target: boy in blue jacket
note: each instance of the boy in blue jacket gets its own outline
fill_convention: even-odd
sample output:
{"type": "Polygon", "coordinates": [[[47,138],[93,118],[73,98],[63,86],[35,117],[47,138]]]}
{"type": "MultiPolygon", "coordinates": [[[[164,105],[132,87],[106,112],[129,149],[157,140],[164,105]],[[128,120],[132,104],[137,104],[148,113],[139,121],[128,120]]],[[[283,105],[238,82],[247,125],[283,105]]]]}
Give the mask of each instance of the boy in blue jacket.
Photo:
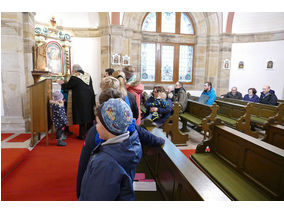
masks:
{"type": "Polygon", "coordinates": [[[130,107],[121,99],[115,99],[111,98],[96,109],[96,128],[101,138],[105,142],[100,143],[95,147],[82,180],[81,189],[79,200],[98,200],[103,201],[126,200],[134,200],[133,182],[137,166],[142,156],[142,150],[137,131],[135,130],[131,137],[127,130],[129,125],[132,123],[133,117],[130,107]]]}
{"type": "Polygon", "coordinates": [[[214,102],[216,99],[216,94],[213,88],[212,87],[212,83],[210,82],[205,82],[204,86],[204,90],[201,95],[198,101],[198,102],[209,105],[211,106],[214,102]]]}

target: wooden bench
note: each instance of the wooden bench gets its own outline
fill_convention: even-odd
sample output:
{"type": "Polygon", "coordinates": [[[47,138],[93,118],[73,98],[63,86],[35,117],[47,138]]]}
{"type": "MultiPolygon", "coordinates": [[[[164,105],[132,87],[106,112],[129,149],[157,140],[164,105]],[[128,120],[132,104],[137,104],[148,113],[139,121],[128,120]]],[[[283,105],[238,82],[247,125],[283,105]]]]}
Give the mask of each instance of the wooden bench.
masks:
{"type": "Polygon", "coordinates": [[[284,150],[284,126],[276,124],[271,124],[267,123],[264,128],[265,130],[265,135],[263,139],[263,141],[264,141],[270,144],[280,148],[284,150]]]}
{"type": "Polygon", "coordinates": [[[228,201],[230,200],[222,190],[220,189],[198,168],[170,141],[160,129],[156,128],[149,128],[148,130],[155,135],[164,138],[165,144],[163,148],[159,147],[155,147],[143,146],[143,156],[149,169],[157,184],[158,189],[162,194],[165,200],[170,201],[228,201]]]}
{"type": "Polygon", "coordinates": [[[242,105],[234,103],[218,100],[214,101],[218,104],[219,108],[218,112],[217,113],[217,117],[220,118],[223,123],[228,126],[236,129],[240,131],[256,138],[258,138],[258,132],[252,131],[251,129],[250,122],[252,110],[252,103],[247,103],[246,105],[242,105]]]}
{"type": "MultiPolygon", "coordinates": [[[[197,146],[196,153],[191,155],[190,157],[203,172],[209,177],[233,200],[244,200],[242,201],[253,200],[257,201],[266,200],[284,200],[284,150],[257,139],[231,128],[224,125],[210,125],[213,130],[213,134],[210,139],[203,141],[203,143],[197,146]],[[210,151],[208,152],[204,151],[209,147],[210,151]]],[[[215,121],[216,124],[220,124],[220,121],[215,121]]]]}
{"type": "MultiPolygon", "coordinates": [[[[186,110],[185,110],[183,114],[182,112],[179,116],[183,124],[181,131],[185,131],[184,132],[188,131],[187,126],[187,122],[189,122],[195,125],[196,127],[201,128],[202,128],[203,125],[210,121],[214,120],[217,114],[218,107],[215,103],[211,106],[197,102],[189,99],[188,102],[186,110]]],[[[207,135],[205,134],[204,134],[205,136],[207,135]]]]}
{"type": "MultiPolygon", "coordinates": [[[[284,103],[279,103],[279,105],[277,106],[270,105],[258,103],[250,103],[252,104],[251,117],[251,123],[263,128],[266,122],[267,122],[272,119],[276,119],[278,123],[279,124],[283,125],[284,123],[284,103]]],[[[234,103],[242,105],[248,105],[246,104],[251,102],[249,102],[235,99],[225,98],[222,99],[218,97],[216,100],[216,102],[220,101],[234,103]]]]}

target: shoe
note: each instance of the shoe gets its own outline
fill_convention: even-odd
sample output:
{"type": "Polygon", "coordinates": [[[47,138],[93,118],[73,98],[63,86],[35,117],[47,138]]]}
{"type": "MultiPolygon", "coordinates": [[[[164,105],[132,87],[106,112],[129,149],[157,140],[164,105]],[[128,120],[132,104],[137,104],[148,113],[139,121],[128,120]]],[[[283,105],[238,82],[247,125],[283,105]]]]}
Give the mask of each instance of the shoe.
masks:
{"type": "Polygon", "coordinates": [[[150,119],[144,119],[142,124],[140,124],[144,127],[157,127],[156,123],[155,123],[150,119]]]}
{"type": "Polygon", "coordinates": [[[82,140],[86,139],[82,136],[77,136],[77,139],[82,140]]]}
{"type": "Polygon", "coordinates": [[[62,134],[60,139],[62,140],[66,140],[68,138],[63,134],[62,134]]]}
{"type": "Polygon", "coordinates": [[[58,140],[57,141],[57,146],[66,146],[68,144],[60,139],[58,140]]]}

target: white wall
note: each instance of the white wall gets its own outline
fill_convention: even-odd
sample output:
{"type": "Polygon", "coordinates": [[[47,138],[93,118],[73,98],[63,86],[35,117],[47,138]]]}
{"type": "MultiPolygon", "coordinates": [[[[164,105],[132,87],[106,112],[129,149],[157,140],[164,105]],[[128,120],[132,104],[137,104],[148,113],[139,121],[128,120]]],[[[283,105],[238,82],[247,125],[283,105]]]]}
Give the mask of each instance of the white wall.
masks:
{"type": "Polygon", "coordinates": [[[101,77],[100,62],[100,38],[84,38],[72,37],[71,57],[71,61],[72,65],[75,64],[80,64],[83,70],[91,75],[93,81],[93,85],[95,93],[98,94],[100,90],[99,84],[100,82],[101,77]]]}
{"type": "Polygon", "coordinates": [[[233,43],[232,48],[231,68],[230,73],[230,79],[228,91],[233,86],[237,86],[238,90],[243,94],[247,94],[247,88],[254,87],[257,91],[257,95],[259,95],[264,85],[270,85],[271,89],[275,90],[278,99],[284,99],[284,41],[274,41],[270,42],[246,43],[233,43]],[[266,69],[266,64],[268,60],[274,61],[274,65],[273,70],[266,69]],[[244,70],[238,69],[238,65],[239,61],[244,61],[244,70]]]}

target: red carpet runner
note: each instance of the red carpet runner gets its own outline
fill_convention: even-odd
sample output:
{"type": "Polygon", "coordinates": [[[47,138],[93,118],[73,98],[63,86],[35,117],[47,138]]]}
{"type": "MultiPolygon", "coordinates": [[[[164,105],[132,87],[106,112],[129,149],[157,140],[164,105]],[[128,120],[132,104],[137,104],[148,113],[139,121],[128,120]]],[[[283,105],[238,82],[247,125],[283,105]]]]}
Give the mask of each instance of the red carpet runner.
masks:
{"type": "Polygon", "coordinates": [[[55,136],[47,147],[45,143],[45,138],[28,154],[21,164],[8,175],[1,183],[2,188],[1,193],[2,197],[2,201],[68,201],[77,200],[76,195],[76,183],[77,169],[80,155],[83,144],[83,141],[75,138],[78,136],[78,125],[69,128],[74,133],[66,139],[67,145],[66,147],[60,147],[56,146],[56,141],[55,136]]]}
{"type": "Polygon", "coordinates": [[[20,134],[17,136],[13,138],[6,142],[24,142],[29,139],[31,138],[31,134],[29,133],[23,133],[21,134],[20,134]]]}
{"type": "Polygon", "coordinates": [[[1,133],[1,141],[3,141],[15,133],[1,133]]]}

